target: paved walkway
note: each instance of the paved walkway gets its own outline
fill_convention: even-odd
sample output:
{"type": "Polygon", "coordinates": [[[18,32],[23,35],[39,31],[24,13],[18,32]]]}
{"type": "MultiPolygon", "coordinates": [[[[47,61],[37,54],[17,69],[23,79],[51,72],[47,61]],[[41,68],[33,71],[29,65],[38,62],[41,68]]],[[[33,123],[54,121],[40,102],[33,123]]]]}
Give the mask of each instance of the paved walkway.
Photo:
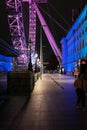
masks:
{"type": "Polygon", "coordinates": [[[74,79],[70,76],[63,76],[55,74],[55,75],[48,74],[44,74],[42,77],[42,79],[40,79],[36,82],[35,87],[31,95],[31,97],[23,96],[16,96],[8,97],[8,99],[0,108],[0,130],[86,130],[87,128],[87,111],[84,112],[76,109],[76,99],[75,90],[73,86],[73,83],[74,79]]]}

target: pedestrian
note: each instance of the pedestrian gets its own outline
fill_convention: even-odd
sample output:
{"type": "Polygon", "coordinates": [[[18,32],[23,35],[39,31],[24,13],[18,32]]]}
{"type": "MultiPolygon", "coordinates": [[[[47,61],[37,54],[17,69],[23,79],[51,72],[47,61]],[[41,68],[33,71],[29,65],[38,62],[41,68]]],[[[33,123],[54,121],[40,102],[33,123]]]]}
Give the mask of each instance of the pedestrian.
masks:
{"type": "Polygon", "coordinates": [[[78,68],[75,68],[74,73],[75,78],[77,78],[79,74],[79,72],[78,68]]]}
{"type": "Polygon", "coordinates": [[[85,81],[83,77],[83,74],[79,74],[77,78],[74,82],[74,87],[76,88],[77,102],[77,108],[81,108],[84,112],[86,110],[85,101],[85,95],[86,85],[85,81]]]}

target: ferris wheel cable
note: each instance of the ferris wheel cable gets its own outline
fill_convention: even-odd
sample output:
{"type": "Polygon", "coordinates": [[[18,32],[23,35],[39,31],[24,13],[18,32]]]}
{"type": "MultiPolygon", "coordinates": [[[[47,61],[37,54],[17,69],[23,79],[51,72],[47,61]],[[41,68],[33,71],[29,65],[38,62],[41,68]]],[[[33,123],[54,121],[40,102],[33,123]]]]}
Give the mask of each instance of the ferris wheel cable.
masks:
{"type": "Polygon", "coordinates": [[[48,1],[48,4],[59,16],[66,24],[70,29],[71,26],[61,14],[55,9],[53,5],[51,5],[48,1]]]}
{"type": "MultiPolygon", "coordinates": [[[[50,23],[49,23],[51,27],[55,28],[53,29],[54,35],[55,33],[55,29],[56,31],[55,27],[56,28],[54,24],[53,25],[51,21],[53,21],[49,18],[50,23]]],[[[51,15],[51,12],[49,8],[48,3],[46,3],[47,12],[51,15]]]]}
{"type": "Polygon", "coordinates": [[[49,17],[54,21],[52,22],[55,22],[63,31],[67,33],[68,31],[59,23],[57,22],[59,21],[57,21],[50,15],[42,8],[37,4],[37,7],[38,5],[40,9],[49,17]]]}
{"type": "MultiPolygon", "coordinates": [[[[34,7],[36,11],[41,24],[41,26],[42,26],[44,31],[51,46],[56,56],[58,55],[60,58],[61,60],[62,58],[61,51],[60,50],[57,46],[54,38],[49,28],[46,23],[46,22],[41,13],[37,5],[37,4],[34,3],[34,7]]],[[[57,59],[58,59],[58,58],[57,57],[57,59]]]]}
{"type": "MultiPolygon", "coordinates": [[[[50,15],[51,14],[47,3],[46,2],[46,7],[49,14],[50,15]]],[[[52,23],[50,18],[49,19],[52,27],[52,23]]]]}

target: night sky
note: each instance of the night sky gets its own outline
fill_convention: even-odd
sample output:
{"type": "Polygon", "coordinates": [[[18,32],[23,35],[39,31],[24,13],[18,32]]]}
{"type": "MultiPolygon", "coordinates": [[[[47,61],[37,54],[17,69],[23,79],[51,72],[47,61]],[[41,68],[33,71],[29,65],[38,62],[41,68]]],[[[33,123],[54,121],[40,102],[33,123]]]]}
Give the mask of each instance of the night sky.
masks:
{"type": "Polygon", "coordinates": [[[52,3],[50,4],[53,5],[58,12],[65,18],[67,22],[69,22],[70,25],[71,23],[71,18],[72,12],[72,8],[79,8],[83,5],[83,1],[86,1],[84,0],[57,0],[59,1],[52,0],[48,0],[48,3],[52,3]]]}

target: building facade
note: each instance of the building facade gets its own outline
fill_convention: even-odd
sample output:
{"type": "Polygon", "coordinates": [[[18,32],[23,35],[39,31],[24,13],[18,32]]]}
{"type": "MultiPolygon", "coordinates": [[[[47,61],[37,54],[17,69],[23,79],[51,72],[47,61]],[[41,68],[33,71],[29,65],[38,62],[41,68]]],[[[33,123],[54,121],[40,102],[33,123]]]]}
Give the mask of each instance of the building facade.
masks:
{"type": "Polygon", "coordinates": [[[75,67],[79,65],[79,60],[82,59],[87,59],[87,5],[86,5],[78,17],[74,23],[66,36],[67,37],[63,37],[60,42],[62,46],[62,65],[64,68],[65,72],[71,73],[74,72],[75,67]]]}

